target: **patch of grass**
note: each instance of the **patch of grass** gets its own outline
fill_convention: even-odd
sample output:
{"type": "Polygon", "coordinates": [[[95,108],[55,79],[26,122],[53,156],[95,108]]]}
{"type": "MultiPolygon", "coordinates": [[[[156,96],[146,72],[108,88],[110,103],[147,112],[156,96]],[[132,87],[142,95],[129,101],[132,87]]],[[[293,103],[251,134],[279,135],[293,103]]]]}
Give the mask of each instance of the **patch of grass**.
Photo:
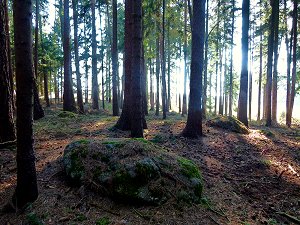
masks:
{"type": "Polygon", "coordinates": [[[107,225],[111,224],[110,219],[107,217],[101,217],[103,218],[99,218],[96,222],[96,225],[107,225]]]}
{"type": "Polygon", "coordinates": [[[259,131],[259,133],[266,136],[267,137],[273,137],[276,135],[274,133],[269,130],[263,129],[259,131]]]}
{"type": "Polygon", "coordinates": [[[63,118],[76,118],[78,115],[72,112],[64,111],[60,112],[57,116],[63,118]]]}
{"type": "Polygon", "coordinates": [[[165,138],[161,135],[160,134],[156,134],[150,141],[154,143],[165,143],[166,142],[165,138]]]}
{"type": "Polygon", "coordinates": [[[76,214],[75,222],[76,221],[82,222],[88,219],[87,218],[84,214],[79,213],[81,214],[76,214]]]}
{"type": "Polygon", "coordinates": [[[125,146],[125,145],[124,141],[104,141],[103,144],[106,145],[107,148],[110,149],[117,148],[121,148],[125,146]]]}
{"type": "Polygon", "coordinates": [[[44,225],[44,224],[40,218],[39,218],[35,212],[32,212],[26,215],[26,223],[29,225],[44,225]]]}

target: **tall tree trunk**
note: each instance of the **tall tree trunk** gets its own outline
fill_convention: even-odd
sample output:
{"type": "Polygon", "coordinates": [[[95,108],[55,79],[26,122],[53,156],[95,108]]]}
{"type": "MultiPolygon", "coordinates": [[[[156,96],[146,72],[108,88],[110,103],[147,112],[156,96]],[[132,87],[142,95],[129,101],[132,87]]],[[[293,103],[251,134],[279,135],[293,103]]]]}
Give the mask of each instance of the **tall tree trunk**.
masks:
{"type": "Polygon", "coordinates": [[[121,114],[121,115],[115,126],[117,129],[124,130],[130,130],[131,128],[131,98],[132,100],[131,93],[131,83],[132,75],[131,71],[132,65],[132,45],[131,47],[132,41],[132,18],[133,8],[132,3],[133,5],[133,0],[126,0],[125,3],[125,28],[124,49],[124,55],[125,73],[125,77],[124,98],[123,108],[121,114]]]}
{"type": "MultiPolygon", "coordinates": [[[[292,47],[292,37],[290,40],[290,46],[289,43],[289,39],[288,37],[289,33],[288,24],[288,20],[287,13],[288,15],[287,6],[287,2],[288,1],[284,0],[284,10],[285,28],[285,40],[286,50],[287,74],[287,86],[286,105],[286,125],[288,125],[288,117],[289,107],[290,101],[289,103],[290,97],[290,91],[291,87],[290,78],[290,70],[291,70],[290,66],[291,62],[291,56],[290,51],[292,47]]],[[[291,33],[291,38],[292,36],[292,31],[291,33]]]]}
{"type": "Polygon", "coordinates": [[[249,65],[250,65],[249,78],[249,104],[248,117],[249,121],[251,121],[252,111],[252,85],[253,77],[252,79],[253,74],[252,76],[253,70],[253,56],[254,40],[254,35],[252,36],[251,34],[252,39],[250,41],[249,39],[250,45],[250,49],[251,53],[249,65]]]}
{"type": "MultiPolygon", "coordinates": [[[[105,90],[104,73],[104,60],[103,37],[102,29],[100,29],[100,33],[101,47],[101,53],[100,51],[101,59],[101,86],[102,92],[101,90],[102,96],[102,108],[105,109],[105,90]]],[[[99,4],[99,22],[101,28],[102,15],[101,11],[101,7],[99,4]]]]}
{"type": "Polygon", "coordinates": [[[272,92],[272,110],[271,114],[272,118],[272,121],[276,123],[277,121],[277,79],[278,73],[277,69],[278,63],[278,40],[279,20],[279,0],[274,0],[274,24],[274,68],[273,73],[272,92]]]}
{"type": "Polygon", "coordinates": [[[28,203],[32,203],[37,199],[38,195],[37,181],[35,165],[35,159],[33,145],[32,113],[32,102],[34,78],[32,55],[32,30],[31,26],[32,0],[24,1],[19,1],[15,0],[13,3],[14,17],[14,32],[15,54],[16,66],[17,106],[17,158],[17,184],[14,196],[13,197],[13,202],[17,209],[23,209],[28,203]]]}
{"type": "Polygon", "coordinates": [[[149,63],[150,79],[150,111],[154,111],[154,97],[153,84],[153,80],[154,70],[152,65],[152,61],[153,60],[149,59],[149,63]]]}
{"type": "Polygon", "coordinates": [[[271,109],[272,105],[271,106],[272,100],[272,83],[273,63],[274,43],[275,23],[276,7],[279,3],[279,0],[275,0],[271,2],[272,6],[272,12],[269,19],[270,22],[268,42],[268,56],[267,67],[267,71],[266,96],[266,126],[271,126],[272,124],[272,119],[271,115],[272,113],[271,109]]]}
{"type": "Polygon", "coordinates": [[[0,142],[14,141],[16,137],[15,132],[13,113],[13,98],[11,90],[11,86],[12,86],[9,66],[10,66],[9,62],[10,60],[8,52],[10,45],[9,36],[5,35],[9,33],[8,26],[8,17],[6,16],[8,8],[7,4],[7,0],[0,1],[0,125],[1,123],[0,130],[0,142]]]}
{"type": "MultiPolygon", "coordinates": [[[[47,68],[43,68],[43,72],[44,84],[44,98],[46,102],[46,107],[50,107],[49,93],[48,88],[48,75],[46,69],[47,68]]],[[[42,59],[43,64],[45,64],[46,63],[44,59],[42,59]]]]}
{"type": "Polygon", "coordinates": [[[248,48],[249,48],[248,44],[249,20],[249,11],[250,1],[248,0],[243,0],[242,7],[242,65],[240,83],[240,89],[238,107],[238,119],[242,122],[247,126],[248,126],[247,112],[247,103],[248,81],[248,48]]]}
{"type": "Polygon", "coordinates": [[[170,23],[168,23],[168,34],[167,38],[168,48],[168,61],[167,59],[168,67],[167,73],[168,75],[168,86],[167,103],[166,110],[168,113],[171,108],[171,58],[170,41],[170,23]]]}
{"type": "Polygon", "coordinates": [[[78,51],[79,47],[78,40],[78,14],[77,10],[78,6],[78,0],[72,0],[73,10],[74,29],[74,48],[75,62],[76,76],[77,94],[77,104],[79,111],[79,113],[84,113],[83,100],[82,92],[81,77],[79,63],[79,55],[78,51]]]}
{"type": "Polygon", "coordinates": [[[203,119],[206,119],[207,109],[207,105],[206,107],[207,101],[207,77],[208,59],[208,37],[209,39],[208,30],[208,26],[209,0],[206,0],[206,10],[205,27],[205,45],[204,66],[203,83],[203,93],[202,110],[202,115],[203,119]]]}
{"type": "Polygon", "coordinates": [[[162,35],[161,52],[161,58],[162,64],[161,62],[162,74],[162,101],[163,115],[163,119],[166,119],[166,114],[167,110],[166,106],[167,106],[166,86],[166,73],[165,52],[165,15],[166,5],[165,0],[163,0],[163,9],[162,26],[162,35]]]}
{"type": "Polygon", "coordinates": [[[142,70],[141,66],[142,54],[142,0],[135,0],[131,2],[133,6],[132,9],[133,13],[132,14],[132,29],[131,48],[132,46],[131,55],[131,73],[132,71],[131,78],[131,99],[132,97],[131,106],[131,136],[136,138],[143,137],[143,120],[142,97],[142,90],[141,84],[142,70]]]}
{"type": "Polygon", "coordinates": [[[185,0],[184,4],[184,89],[182,103],[182,116],[186,115],[187,113],[187,92],[186,88],[187,84],[187,74],[188,76],[187,67],[187,0],[185,0]]]}
{"type": "Polygon", "coordinates": [[[220,14],[220,0],[218,0],[217,13],[217,27],[216,32],[217,36],[216,45],[216,66],[215,83],[215,94],[214,111],[215,116],[217,113],[217,106],[218,88],[218,76],[219,60],[218,62],[219,54],[219,32],[220,14]]]}
{"type": "Polygon", "coordinates": [[[72,85],[71,64],[70,43],[70,28],[69,7],[69,0],[64,0],[64,27],[63,32],[64,30],[63,41],[64,61],[64,85],[63,106],[63,110],[66,111],[76,112],[77,111],[76,107],[75,102],[72,85]]]}
{"type": "MultiPolygon", "coordinates": [[[[35,31],[35,44],[34,59],[35,79],[33,80],[34,84],[33,92],[34,100],[34,105],[33,116],[34,120],[37,120],[44,117],[44,111],[41,105],[39,97],[39,92],[37,83],[38,75],[38,41],[39,31],[38,27],[39,23],[39,2],[40,1],[36,0],[36,12],[35,31]]],[[[42,86],[40,89],[40,90],[42,94],[42,86]]],[[[43,83],[41,82],[40,82],[41,84],[43,83]]]]}
{"type": "Polygon", "coordinates": [[[233,98],[233,53],[234,37],[235,19],[235,0],[232,0],[232,4],[231,19],[232,20],[231,25],[231,31],[230,48],[230,63],[229,80],[229,116],[232,116],[233,98]]]}
{"type": "Polygon", "coordinates": [[[196,138],[202,135],[202,117],[201,108],[202,86],[202,78],[204,55],[203,56],[204,51],[205,21],[205,0],[193,0],[193,11],[192,48],[191,66],[190,87],[190,98],[188,112],[188,117],[187,122],[182,134],[186,137],[196,138]]]}
{"type": "Polygon", "coordinates": [[[112,82],[113,88],[112,86],[113,92],[113,116],[117,116],[119,115],[118,96],[117,90],[118,82],[117,75],[118,77],[118,58],[117,39],[117,0],[112,0],[113,18],[113,26],[112,49],[112,82]]]}
{"type": "Polygon", "coordinates": [[[298,5],[298,1],[295,0],[294,2],[293,17],[293,33],[292,37],[293,41],[292,56],[292,66],[293,64],[292,73],[292,78],[291,91],[289,105],[289,109],[287,113],[287,123],[288,127],[290,127],[292,123],[292,117],[294,102],[295,94],[296,76],[297,75],[296,72],[297,57],[296,53],[297,47],[297,23],[298,15],[297,11],[298,5]]]}
{"type": "MultiPolygon", "coordinates": [[[[262,53],[263,48],[262,44],[263,38],[262,25],[260,21],[260,29],[259,35],[260,35],[259,52],[259,73],[258,90],[258,108],[257,121],[260,121],[261,117],[261,100],[262,78],[263,62],[262,63],[263,55],[263,51],[262,53]]],[[[262,0],[260,0],[260,20],[262,19],[262,0]]]]}
{"type": "MultiPolygon", "coordinates": [[[[155,115],[158,116],[159,114],[159,105],[160,107],[159,95],[160,91],[159,90],[159,86],[160,68],[160,55],[159,51],[160,47],[159,38],[160,34],[159,30],[160,30],[159,26],[159,22],[157,22],[156,27],[157,31],[156,38],[156,83],[157,81],[156,88],[156,110],[155,115]]],[[[157,18],[160,18],[160,15],[158,10],[157,14],[157,18]]]]}
{"type": "Polygon", "coordinates": [[[96,32],[95,17],[95,0],[91,0],[91,5],[92,23],[92,108],[98,110],[99,110],[99,88],[98,84],[97,67],[97,57],[96,53],[97,49],[96,32]]]}

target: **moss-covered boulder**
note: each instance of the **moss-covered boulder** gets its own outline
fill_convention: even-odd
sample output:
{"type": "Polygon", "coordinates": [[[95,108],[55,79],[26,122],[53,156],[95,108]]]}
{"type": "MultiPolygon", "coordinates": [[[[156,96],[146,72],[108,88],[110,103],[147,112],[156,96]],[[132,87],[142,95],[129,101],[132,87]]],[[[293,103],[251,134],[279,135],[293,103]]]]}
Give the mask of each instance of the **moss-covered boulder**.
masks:
{"type": "Polygon", "coordinates": [[[64,111],[60,112],[57,116],[61,118],[76,118],[78,115],[72,112],[67,111],[64,111]]]}
{"type": "Polygon", "coordinates": [[[211,119],[206,122],[207,126],[216,127],[217,127],[231,131],[238,133],[245,134],[249,134],[250,132],[250,131],[242,122],[237,119],[233,117],[227,116],[223,116],[219,115],[211,119]]]}
{"type": "Polygon", "coordinates": [[[143,139],[114,139],[102,141],[83,140],[72,142],[65,148],[63,160],[66,174],[73,184],[81,185],[84,184],[88,185],[95,184],[93,186],[100,194],[108,196],[116,200],[120,200],[127,203],[132,204],[140,203],[145,204],[159,204],[172,198],[192,202],[197,202],[201,199],[203,187],[202,177],[198,167],[193,161],[176,155],[166,150],[161,148],[153,143],[143,139]]]}

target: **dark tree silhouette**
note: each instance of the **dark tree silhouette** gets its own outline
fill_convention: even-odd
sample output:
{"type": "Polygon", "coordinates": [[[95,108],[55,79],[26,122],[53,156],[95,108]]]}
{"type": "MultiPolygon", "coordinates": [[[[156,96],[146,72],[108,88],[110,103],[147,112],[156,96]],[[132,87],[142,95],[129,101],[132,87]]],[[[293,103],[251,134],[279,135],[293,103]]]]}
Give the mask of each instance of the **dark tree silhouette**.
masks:
{"type": "Polygon", "coordinates": [[[96,53],[97,49],[96,32],[95,17],[95,0],[91,0],[91,4],[92,22],[92,108],[98,110],[99,108],[99,88],[98,84],[97,67],[97,57],[96,53]]]}
{"type": "Polygon", "coordinates": [[[132,31],[131,48],[132,46],[131,55],[131,97],[131,137],[143,137],[143,119],[142,96],[142,89],[141,85],[142,73],[141,63],[142,57],[142,0],[135,0],[131,2],[133,7],[132,8],[132,31]]]}
{"type": "Polygon", "coordinates": [[[6,16],[7,12],[7,0],[5,0],[0,2],[0,125],[0,142],[4,142],[11,141],[15,140],[15,132],[13,116],[13,106],[12,91],[11,86],[13,85],[11,82],[11,77],[9,65],[11,60],[8,53],[8,48],[10,48],[8,36],[6,35],[9,31],[7,30],[8,26],[8,17],[6,16]]]}
{"type": "Polygon", "coordinates": [[[240,81],[240,89],[238,105],[238,119],[242,122],[247,126],[248,126],[247,110],[248,86],[248,50],[249,48],[248,43],[249,21],[249,10],[250,4],[249,0],[243,0],[242,7],[242,65],[240,81]]]}
{"type": "Polygon", "coordinates": [[[75,102],[72,85],[71,66],[70,42],[70,28],[69,7],[69,0],[64,0],[64,18],[63,39],[64,60],[64,85],[63,106],[63,110],[68,111],[75,112],[77,111],[76,107],[75,102]]]}
{"type": "Polygon", "coordinates": [[[183,131],[183,136],[187,137],[196,138],[202,135],[202,114],[201,110],[202,96],[202,79],[204,56],[204,48],[205,26],[205,0],[193,0],[193,4],[192,37],[192,48],[191,65],[190,88],[190,98],[188,112],[188,117],[187,121],[186,126],[183,131]]]}
{"type": "Polygon", "coordinates": [[[112,48],[111,46],[112,52],[111,50],[112,58],[112,82],[113,88],[112,86],[113,96],[113,116],[117,116],[119,115],[118,96],[117,85],[118,87],[118,58],[117,39],[117,0],[112,0],[113,18],[113,23],[112,48]]]}
{"type": "Polygon", "coordinates": [[[81,79],[81,75],[79,69],[79,55],[78,50],[79,46],[78,41],[78,9],[77,11],[78,5],[78,0],[72,0],[73,11],[74,29],[74,49],[75,61],[76,75],[77,93],[77,104],[79,111],[79,113],[84,113],[83,101],[82,90],[81,79]]]}
{"type": "Polygon", "coordinates": [[[131,16],[132,12],[132,0],[126,0],[125,3],[125,40],[124,38],[125,58],[124,62],[125,64],[125,81],[124,94],[124,98],[121,116],[120,117],[115,126],[117,129],[124,130],[130,130],[131,128],[131,64],[132,66],[131,59],[131,55],[132,47],[131,49],[132,20],[131,16]]]}
{"type": "Polygon", "coordinates": [[[33,79],[34,80],[32,56],[32,38],[31,25],[32,1],[30,0],[24,1],[14,0],[13,8],[14,12],[14,38],[15,44],[16,76],[17,98],[16,105],[17,103],[17,125],[16,123],[17,131],[17,185],[13,200],[14,205],[17,209],[21,209],[28,204],[36,200],[38,196],[37,181],[35,166],[35,159],[33,145],[32,114],[33,79]]]}

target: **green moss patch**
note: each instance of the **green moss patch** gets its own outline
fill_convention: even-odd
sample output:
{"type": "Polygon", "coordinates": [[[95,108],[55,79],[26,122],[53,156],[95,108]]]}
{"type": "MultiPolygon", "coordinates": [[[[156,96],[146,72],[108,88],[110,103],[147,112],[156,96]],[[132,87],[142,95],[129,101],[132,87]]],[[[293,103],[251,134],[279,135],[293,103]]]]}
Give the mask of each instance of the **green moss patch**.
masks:
{"type": "MultiPolygon", "coordinates": [[[[75,183],[80,185],[94,183],[97,188],[97,192],[110,198],[130,204],[142,203],[143,204],[159,204],[177,196],[181,196],[181,193],[186,193],[189,202],[197,202],[201,199],[203,186],[200,170],[194,162],[190,160],[176,155],[162,149],[153,143],[143,139],[109,139],[111,140],[99,141],[81,140],[70,143],[66,148],[64,154],[64,165],[67,176],[75,183]]],[[[177,200],[185,201],[186,198],[177,198],[177,200]]]]}
{"type": "Polygon", "coordinates": [[[72,112],[67,111],[64,111],[60,112],[57,116],[61,118],[76,118],[78,115],[72,112]]]}
{"type": "Polygon", "coordinates": [[[250,131],[242,122],[237,119],[233,117],[227,116],[222,116],[220,115],[215,117],[210,120],[208,120],[206,124],[209,126],[214,127],[218,127],[227,130],[232,131],[238,133],[245,134],[249,134],[250,132],[250,131]]]}

